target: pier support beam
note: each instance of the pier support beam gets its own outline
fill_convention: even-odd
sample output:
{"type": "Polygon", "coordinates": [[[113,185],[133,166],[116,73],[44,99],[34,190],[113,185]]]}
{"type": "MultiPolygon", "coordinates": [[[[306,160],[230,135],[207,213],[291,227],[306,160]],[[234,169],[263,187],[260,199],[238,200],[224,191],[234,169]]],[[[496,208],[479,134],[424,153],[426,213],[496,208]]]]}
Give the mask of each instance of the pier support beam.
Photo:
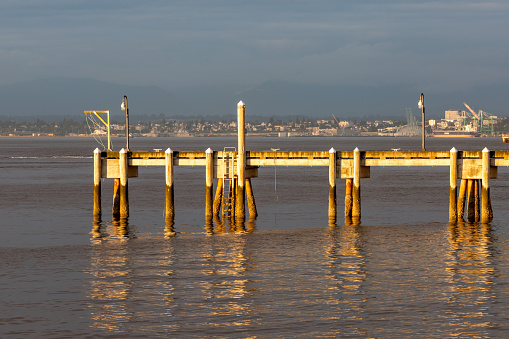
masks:
{"type": "Polygon", "coordinates": [[[453,223],[457,221],[458,217],[457,204],[458,206],[457,197],[457,182],[458,174],[457,176],[458,164],[457,160],[458,152],[454,146],[450,151],[450,193],[449,216],[449,221],[453,223]]]}
{"type": "Polygon", "coordinates": [[[222,203],[223,195],[223,187],[224,185],[223,178],[218,178],[216,192],[213,205],[213,215],[218,217],[220,213],[222,203]]]}
{"type": "Polygon", "coordinates": [[[169,219],[173,220],[175,215],[174,204],[174,184],[173,161],[173,152],[169,147],[165,152],[165,168],[166,190],[166,196],[165,213],[167,224],[169,219]]]}
{"type": "Polygon", "coordinates": [[[245,221],[245,166],[246,159],[245,144],[245,105],[241,100],[237,105],[238,143],[237,175],[237,186],[235,204],[235,213],[236,221],[243,222],[245,221]]]}
{"type": "Polygon", "coordinates": [[[490,192],[490,184],[489,180],[490,176],[490,151],[485,147],[482,152],[482,187],[481,202],[482,206],[481,207],[481,222],[486,223],[492,220],[493,214],[491,205],[490,192]]]}
{"type": "Polygon", "coordinates": [[[94,211],[93,209],[94,219],[100,220],[102,215],[101,202],[101,181],[102,171],[101,156],[101,152],[98,147],[94,151],[94,211]]]}
{"type": "Polygon", "coordinates": [[[120,217],[120,179],[115,177],[114,182],[113,196],[112,211],[112,216],[114,220],[118,220],[120,217]]]}
{"type": "Polygon", "coordinates": [[[461,179],[460,187],[458,196],[457,213],[457,219],[458,221],[463,220],[464,216],[465,205],[467,189],[468,179],[461,179]]]}
{"type": "Polygon", "coordinates": [[[120,186],[120,218],[128,218],[129,214],[128,188],[128,165],[127,152],[124,148],[118,153],[120,154],[119,159],[120,186]]]}
{"type": "Polygon", "coordinates": [[[474,179],[468,179],[468,183],[467,204],[467,215],[466,219],[470,222],[474,222],[475,220],[475,188],[474,179]]]}
{"type": "Polygon", "coordinates": [[[352,178],[348,178],[346,179],[345,198],[345,212],[344,214],[345,218],[351,218],[352,216],[352,192],[353,180],[352,178]]]}
{"type": "Polygon", "coordinates": [[[258,215],[254,196],[250,177],[245,179],[245,184],[246,196],[248,205],[249,215],[249,220],[254,220],[258,215]]]}
{"type": "Polygon", "coordinates": [[[354,174],[352,192],[352,218],[359,219],[360,221],[361,215],[361,208],[360,185],[360,166],[361,168],[360,150],[357,148],[355,148],[354,153],[354,162],[353,160],[354,166],[353,165],[354,174]]]}
{"type": "Polygon", "coordinates": [[[337,214],[336,187],[336,165],[337,167],[336,151],[333,147],[329,151],[329,206],[328,211],[329,223],[333,224],[336,222],[337,214]]]}
{"type": "Polygon", "coordinates": [[[479,179],[475,179],[473,180],[474,194],[474,220],[475,222],[479,222],[480,218],[480,211],[479,183],[479,179]]]}
{"type": "Polygon", "coordinates": [[[213,194],[214,160],[214,154],[211,148],[206,149],[206,201],[205,214],[206,220],[212,220],[213,216],[213,194]]]}

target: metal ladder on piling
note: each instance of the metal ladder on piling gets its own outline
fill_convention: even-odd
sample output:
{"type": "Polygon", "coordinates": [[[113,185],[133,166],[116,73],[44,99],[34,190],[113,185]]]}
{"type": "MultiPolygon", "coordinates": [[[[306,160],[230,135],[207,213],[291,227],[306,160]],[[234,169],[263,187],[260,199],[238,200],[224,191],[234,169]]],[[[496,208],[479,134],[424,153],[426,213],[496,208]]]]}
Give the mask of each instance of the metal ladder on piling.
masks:
{"type": "Polygon", "coordinates": [[[225,147],[223,151],[223,193],[222,212],[223,218],[225,215],[232,216],[234,209],[235,191],[236,167],[237,161],[235,154],[236,152],[236,147],[225,147]]]}

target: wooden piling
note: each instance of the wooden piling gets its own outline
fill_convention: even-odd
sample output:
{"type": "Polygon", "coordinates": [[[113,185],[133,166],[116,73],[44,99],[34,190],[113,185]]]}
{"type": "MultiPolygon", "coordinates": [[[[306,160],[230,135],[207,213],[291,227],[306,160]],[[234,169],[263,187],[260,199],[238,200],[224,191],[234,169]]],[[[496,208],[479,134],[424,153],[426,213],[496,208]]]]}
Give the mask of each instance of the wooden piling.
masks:
{"type": "Polygon", "coordinates": [[[212,149],[208,148],[206,151],[206,201],[205,214],[206,220],[212,220],[213,214],[213,194],[214,160],[214,155],[212,149]]]}
{"type": "Polygon", "coordinates": [[[213,205],[213,215],[218,217],[220,213],[221,209],[222,202],[223,196],[223,188],[224,184],[223,182],[223,178],[218,178],[216,192],[213,205]]]}
{"type": "Polygon", "coordinates": [[[351,218],[352,216],[352,192],[353,180],[352,178],[348,178],[346,179],[345,198],[345,215],[344,213],[345,218],[351,218]]]}
{"type": "Polygon", "coordinates": [[[457,213],[457,219],[458,221],[463,220],[464,216],[465,205],[467,189],[468,180],[466,179],[461,179],[460,188],[458,196],[457,213]]]}
{"type": "Polygon", "coordinates": [[[360,150],[357,148],[355,148],[354,153],[354,162],[353,168],[354,174],[352,192],[352,218],[356,218],[360,219],[361,215],[361,211],[360,188],[360,168],[361,164],[360,159],[360,150]]]}
{"type": "Polygon", "coordinates": [[[245,165],[246,161],[245,142],[245,105],[241,100],[237,105],[238,143],[237,175],[237,187],[235,201],[235,214],[236,220],[241,221],[245,221],[245,165]]]}
{"type": "Polygon", "coordinates": [[[474,218],[475,222],[479,222],[480,220],[480,208],[479,183],[479,179],[475,179],[473,180],[474,190],[474,218]]]}
{"type": "Polygon", "coordinates": [[[120,217],[120,179],[115,177],[114,182],[113,198],[112,209],[112,216],[114,220],[118,220],[120,217]]]}
{"type": "Polygon", "coordinates": [[[458,165],[457,159],[458,151],[454,146],[450,151],[450,193],[449,216],[449,222],[456,222],[458,218],[457,213],[458,215],[457,208],[458,203],[457,200],[457,177],[458,177],[457,173],[458,165]]]}
{"type": "Polygon", "coordinates": [[[467,204],[467,221],[471,222],[475,221],[475,188],[474,179],[468,179],[468,183],[467,204]]]}
{"type": "Polygon", "coordinates": [[[254,196],[251,181],[251,179],[246,177],[245,182],[246,197],[247,201],[249,214],[249,218],[250,220],[255,219],[258,215],[254,196]]]}
{"type": "Polygon", "coordinates": [[[490,175],[490,151],[485,147],[482,152],[482,179],[481,184],[482,182],[481,205],[482,203],[481,210],[481,222],[486,223],[492,220],[493,216],[491,207],[490,190],[490,181],[489,183],[490,175]]]}
{"type": "Polygon", "coordinates": [[[128,188],[128,164],[127,151],[123,148],[119,153],[119,162],[120,184],[120,218],[128,218],[129,214],[128,188]]]}
{"type": "Polygon", "coordinates": [[[165,169],[166,191],[166,197],[165,212],[166,218],[174,218],[175,214],[174,205],[174,186],[173,163],[173,152],[169,147],[165,152],[165,169]]]}
{"type": "Polygon", "coordinates": [[[94,215],[94,219],[101,219],[102,212],[101,205],[101,181],[102,171],[101,156],[101,152],[98,147],[94,151],[94,208],[93,213],[94,215]]]}
{"type": "Polygon", "coordinates": [[[329,151],[329,205],[328,212],[329,222],[335,221],[337,217],[337,211],[336,190],[336,167],[337,163],[336,156],[336,151],[333,147],[329,151]]]}

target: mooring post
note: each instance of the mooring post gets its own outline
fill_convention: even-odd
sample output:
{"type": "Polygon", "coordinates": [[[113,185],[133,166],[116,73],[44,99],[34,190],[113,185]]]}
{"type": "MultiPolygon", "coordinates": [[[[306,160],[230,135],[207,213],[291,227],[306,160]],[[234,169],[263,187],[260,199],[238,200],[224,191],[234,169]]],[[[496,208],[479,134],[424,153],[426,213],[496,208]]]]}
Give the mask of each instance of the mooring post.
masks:
{"type": "Polygon", "coordinates": [[[449,222],[457,222],[457,180],[458,174],[457,176],[458,163],[457,159],[458,153],[457,149],[454,146],[450,151],[450,193],[449,216],[449,222]]]}
{"type": "Polygon", "coordinates": [[[174,207],[174,185],[173,162],[173,151],[169,147],[165,152],[165,170],[166,192],[166,200],[165,209],[166,219],[173,219],[175,214],[174,207]]]}
{"type": "Polygon", "coordinates": [[[237,189],[235,203],[235,214],[236,220],[243,221],[245,220],[245,198],[244,200],[245,192],[245,164],[246,160],[245,145],[245,104],[241,101],[237,104],[238,144],[237,174],[237,189]]]}
{"type": "Polygon", "coordinates": [[[101,219],[102,212],[101,207],[101,181],[102,171],[101,156],[101,152],[98,147],[94,151],[94,208],[93,213],[95,219],[101,219]]]}
{"type": "Polygon", "coordinates": [[[214,153],[210,147],[206,151],[206,203],[205,214],[206,220],[212,220],[213,214],[213,194],[214,160],[214,153]]]}
{"type": "Polygon", "coordinates": [[[128,218],[129,214],[128,188],[128,161],[127,152],[123,147],[119,153],[119,162],[120,184],[120,218],[128,218]]]}
{"type": "Polygon", "coordinates": [[[468,179],[461,179],[460,187],[458,196],[457,213],[457,219],[458,221],[463,220],[465,208],[465,204],[467,189],[468,179]]]}
{"type": "Polygon", "coordinates": [[[492,213],[490,197],[490,185],[489,181],[490,175],[490,151],[485,147],[482,152],[482,184],[481,205],[482,203],[481,210],[481,222],[484,223],[491,221],[493,216],[492,213]]]}
{"type": "Polygon", "coordinates": [[[248,205],[249,215],[249,220],[254,220],[258,215],[254,196],[250,177],[245,179],[245,184],[246,196],[248,205]]]}
{"type": "Polygon", "coordinates": [[[361,165],[360,150],[356,147],[354,151],[353,168],[354,174],[352,192],[352,218],[360,219],[361,215],[360,184],[360,169],[361,165]]]}
{"type": "Polygon", "coordinates": [[[337,162],[336,155],[336,151],[333,147],[329,151],[329,204],[328,213],[329,221],[336,221],[337,215],[336,187],[336,169],[337,162]]]}

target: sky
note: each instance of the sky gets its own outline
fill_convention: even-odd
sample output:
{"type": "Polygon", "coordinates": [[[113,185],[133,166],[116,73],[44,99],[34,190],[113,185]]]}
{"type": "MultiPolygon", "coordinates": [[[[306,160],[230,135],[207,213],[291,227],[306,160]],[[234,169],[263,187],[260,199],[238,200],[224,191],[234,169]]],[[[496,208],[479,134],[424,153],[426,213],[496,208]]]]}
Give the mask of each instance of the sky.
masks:
{"type": "Polygon", "coordinates": [[[371,86],[404,85],[429,93],[447,92],[462,89],[468,90],[480,86],[509,85],[509,2],[505,0],[486,1],[456,0],[427,1],[389,0],[380,1],[302,0],[260,0],[254,1],[232,0],[174,0],[170,1],[94,0],[1,0],[0,8],[0,85],[54,77],[89,78],[125,85],[157,86],[167,90],[196,86],[226,85],[253,86],[269,81],[285,81],[303,84],[328,84],[371,86]]]}

